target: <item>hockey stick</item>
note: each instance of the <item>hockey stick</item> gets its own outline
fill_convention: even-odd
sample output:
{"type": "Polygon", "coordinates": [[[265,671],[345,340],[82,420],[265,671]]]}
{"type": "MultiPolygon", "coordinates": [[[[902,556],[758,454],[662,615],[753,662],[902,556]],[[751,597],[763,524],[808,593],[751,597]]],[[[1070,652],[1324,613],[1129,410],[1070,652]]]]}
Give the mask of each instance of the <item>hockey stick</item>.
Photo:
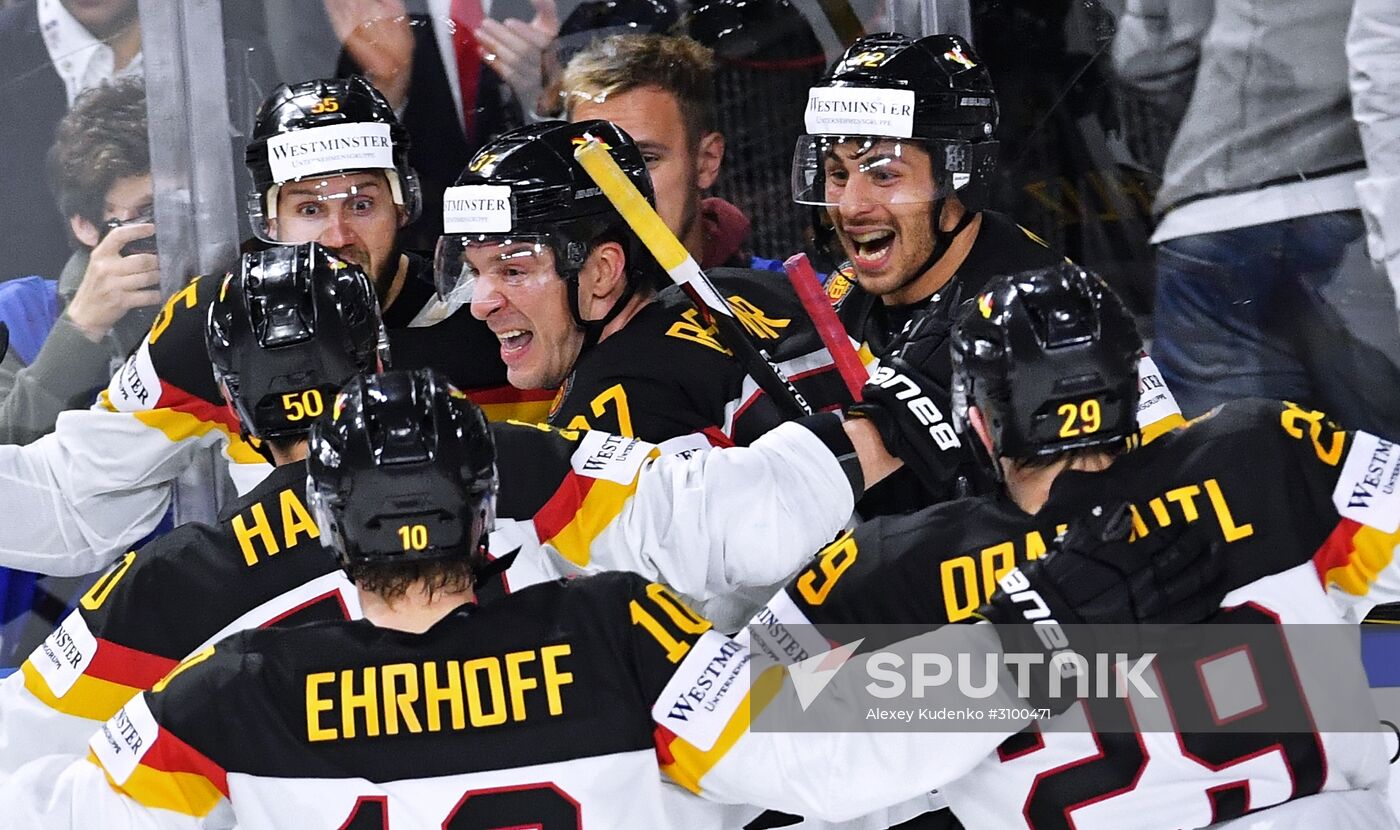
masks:
{"type": "Polygon", "coordinates": [[[812,413],[810,405],[762,347],[753,342],[732,308],[709,280],[699,266],[603,146],[597,140],[588,140],[574,151],[577,160],[676,284],[684,290],[707,321],[715,325],[722,340],[758,385],[789,418],[812,413]]]}
{"type": "Polygon", "coordinates": [[[861,389],[870,377],[830,302],[819,286],[819,280],[806,255],[799,253],[784,261],[784,270],[799,300],[813,323],[818,335],[832,357],[838,371],[854,402],[860,402],[862,398],[861,389]]]}
{"type": "Polygon", "coordinates": [[[818,4],[832,27],[842,42],[844,46],[848,47],[858,39],[866,34],[863,24],[849,0],[818,0],[818,4]]]}

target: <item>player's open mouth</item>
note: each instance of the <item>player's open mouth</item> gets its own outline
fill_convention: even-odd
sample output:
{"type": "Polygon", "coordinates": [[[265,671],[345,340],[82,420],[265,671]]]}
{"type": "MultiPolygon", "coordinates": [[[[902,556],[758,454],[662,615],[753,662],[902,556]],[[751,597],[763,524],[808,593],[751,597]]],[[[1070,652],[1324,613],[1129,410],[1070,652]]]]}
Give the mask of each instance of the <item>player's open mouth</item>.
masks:
{"type": "Polygon", "coordinates": [[[879,230],[849,235],[855,249],[853,258],[857,267],[864,268],[876,268],[883,265],[889,254],[896,236],[892,230],[879,230]]]}
{"type": "Polygon", "coordinates": [[[522,353],[529,345],[533,338],[533,334],[527,330],[513,329],[496,333],[501,345],[502,359],[508,361],[522,353]]]}

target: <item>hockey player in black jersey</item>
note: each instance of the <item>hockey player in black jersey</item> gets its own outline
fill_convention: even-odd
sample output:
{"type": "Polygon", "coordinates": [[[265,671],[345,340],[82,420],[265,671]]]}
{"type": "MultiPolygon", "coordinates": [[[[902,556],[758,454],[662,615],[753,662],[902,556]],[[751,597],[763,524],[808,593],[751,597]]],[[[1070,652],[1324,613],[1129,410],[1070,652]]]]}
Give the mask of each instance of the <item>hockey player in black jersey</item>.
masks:
{"type": "MultiPolygon", "coordinates": [[[[698,434],[713,444],[746,444],[783,420],[783,409],[762,393],[684,294],[674,287],[659,288],[668,278],[611,203],[573,157],[573,150],[590,136],[600,140],[640,192],[654,202],[652,184],[640,149],[622,130],[603,120],[549,122],[502,134],[479,151],[444,197],[445,232],[438,245],[435,270],[442,296],[453,304],[463,303],[495,333],[511,384],[518,388],[559,390],[548,420],[561,427],[602,429],[654,441],[698,434]]],[[[744,327],[786,370],[815,410],[837,405],[847,398],[830,358],[791,288],[768,272],[714,268],[708,275],[735,308],[744,327]]]]}
{"type": "MultiPolygon", "coordinates": [[[[226,469],[241,494],[270,472],[260,455],[240,437],[239,422],[225,406],[203,352],[206,312],[219,288],[219,275],[196,277],[166,301],[146,338],[112,379],[92,409],[75,411],[60,420],[53,436],[28,447],[0,446],[0,464],[18,521],[0,526],[0,564],[49,574],[72,575],[97,571],[154,528],[171,504],[175,476],[201,461],[217,474],[182,492],[175,520],[211,519],[234,495],[220,493],[226,469]]],[[[408,136],[381,94],[359,77],[309,81],[277,87],[259,109],[246,159],[255,186],[248,199],[250,225],[266,240],[281,244],[316,242],[340,258],[366,269],[379,296],[395,364],[406,368],[434,365],[481,401],[492,419],[541,420],[547,411],[549,396],[523,394],[507,385],[491,333],[464,311],[450,316],[435,298],[428,259],[399,250],[395,234],[416,215],[419,197],[416,179],[406,160],[408,136]]]]}
{"type": "MultiPolygon", "coordinates": [[[[88,759],[32,763],[0,789],[9,819],[34,830],[97,826],[112,828],[367,828],[540,826],[545,828],[730,827],[735,811],[693,798],[811,812],[837,819],[906,797],[958,773],[994,747],[1002,734],[752,732],[747,719],[777,701],[798,706],[783,668],[770,669],[747,691],[748,648],[722,635],[663,587],[628,573],[547,582],[479,607],[473,599],[496,495],[494,442],[480,410],[430,370],[355,379],[334,401],[329,418],[313,426],[309,450],[309,501],[338,564],[354,582],[367,619],[244,632],[193,655],[142,696],[133,699],[91,740],[88,759]],[[682,695],[692,716],[676,714],[682,695]],[[678,785],[663,787],[658,767],[678,785]]],[[[1122,550],[1122,544],[1066,544],[1026,576],[1032,588],[1063,596],[1063,575],[1122,550]]],[[[1169,599],[1166,618],[1191,619],[1195,613],[1169,599]]],[[[852,680],[837,677],[826,694],[846,695],[852,680]]],[[[1117,622],[1140,619],[1130,605],[1119,602],[1117,622]]]]}
{"type": "MultiPolygon", "coordinates": [[[[949,384],[946,336],[958,312],[992,277],[1053,264],[1062,259],[1009,217],[986,208],[997,159],[998,103],[988,70],[961,36],[937,34],[917,39],[888,32],[866,36],[853,43],[810,92],[805,117],[806,134],[799,138],[793,158],[793,199],[815,207],[848,263],[829,277],[826,288],[849,335],[881,360],[889,353],[892,340],[914,314],[926,311],[944,339],[928,341],[939,357],[924,391],[945,414],[949,384]]],[[[940,475],[921,475],[922,485],[906,475],[896,476],[861,503],[864,514],[903,512],[954,496],[960,478],[977,479],[976,468],[960,449],[947,455],[940,475]]]]}
{"type": "Polygon", "coordinates": [[[42,754],[80,755],[88,735],[129,697],[149,688],[187,655],[227,634],[246,628],[358,616],[358,597],[321,552],[320,533],[305,502],[306,433],[349,376],[380,369],[383,329],[373,286],[361,269],[311,243],[244,255],[240,271],[221,280],[207,313],[208,351],[217,383],[247,438],[258,442],[277,465],[270,475],[230,507],[220,524],[186,523],[138,550],[129,552],[83,596],[78,607],[0,689],[0,779],[42,754]],[[58,643],[71,644],[70,659],[57,664],[44,655],[66,651],[58,643]]]}
{"type": "Polygon", "coordinates": [[[416,219],[422,207],[418,177],[407,161],[411,139],[384,97],[359,75],[344,78],[308,81],[277,88],[260,107],[245,157],[255,185],[247,200],[250,225],[262,240],[280,244],[317,241],[342,258],[364,267],[377,287],[396,362],[408,368],[432,365],[446,372],[456,385],[468,390],[505,386],[504,367],[490,357],[492,337],[466,314],[450,315],[435,303],[430,260],[400,248],[397,231],[416,219]]]}
{"type": "Polygon", "coordinates": [[[866,36],[853,43],[810,92],[805,134],[799,138],[793,161],[794,200],[821,208],[851,266],[833,275],[827,288],[851,337],[868,344],[878,358],[887,352],[891,339],[916,312],[927,309],[950,326],[959,308],[992,277],[1055,263],[1061,259],[1008,217],[987,209],[988,194],[997,159],[998,105],[990,74],[964,39],[955,35],[933,35],[917,39],[888,32],[866,36]]]}
{"type": "MultiPolygon", "coordinates": [[[[1400,453],[1388,438],[1343,431],[1319,413],[1287,403],[1252,401],[1227,404],[1147,445],[1138,445],[1135,418],[1138,335],[1123,305],[1099,280],[1070,265],[993,280],[976,297],[953,333],[955,416],[1000,484],[1000,492],[862,525],[830,546],[758,616],[765,629],[811,636],[805,624],[872,622],[937,624],[988,616],[1016,617],[1015,604],[992,593],[1041,561],[1047,547],[1086,510],[1127,500],[1132,531],[1130,549],[1179,532],[1222,547],[1230,593],[1209,622],[1255,624],[1221,630],[1275,630],[1276,624],[1357,622],[1373,604],[1400,596],[1400,573],[1393,564],[1400,542],[1400,495],[1383,489],[1400,477],[1400,453]]],[[[1342,655],[1342,669],[1318,677],[1293,666],[1298,680],[1257,689],[1263,707],[1226,718],[1231,731],[1175,734],[1074,730],[1072,722],[1125,723],[1157,710],[1140,698],[1086,701],[1010,740],[963,778],[940,788],[965,826],[1036,829],[1195,828],[1240,818],[1241,826],[1363,828],[1395,826],[1383,796],[1387,754],[1377,733],[1248,731],[1249,717],[1322,707],[1343,698],[1369,707],[1359,655],[1342,655]]],[[[1191,666],[1214,658],[1192,653],[1180,677],[1163,668],[1167,704],[1173,694],[1224,706],[1191,666]]],[[[1086,572],[1064,585],[1078,594],[1103,590],[1101,577],[1086,572]]],[[[1260,676],[1288,677],[1290,665],[1269,664],[1260,676]]],[[[1281,659],[1262,650],[1252,660],[1281,659]]],[[[829,647],[809,640],[807,650],[829,647]]]]}
{"type": "MultiPolygon", "coordinates": [[[[277,461],[277,469],[229,510],[218,524],[187,523],[144,547],[125,554],[15,674],[0,684],[0,780],[41,754],[81,755],[89,734],[132,695],[148,688],[186,656],[232,631],[330,618],[359,618],[358,596],[329,558],[320,555],[321,536],[305,502],[305,435],[312,422],[330,410],[334,391],[351,376],[379,367],[382,328],[373,287],[360,269],[309,243],[245,255],[240,271],[221,280],[207,315],[206,335],[216,379],[245,434],[277,461]],[[62,666],[49,660],[56,653],[71,658],[62,666]]],[[[868,424],[821,414],[777,429],[749,449],[731,449],[719,460],[665,456],[654,445],[610,435],[502,423],[490,427],[505,467],[497,524],[504,571],[482,591],[491,597],[578,570],[616,569],[638,571],[703,600],[779,584],[839,530],[865,480],[876,481],[895,465],[868,424]]],[[[761,597],[725,620],[731,629],[739,626],[761,597]]]]}

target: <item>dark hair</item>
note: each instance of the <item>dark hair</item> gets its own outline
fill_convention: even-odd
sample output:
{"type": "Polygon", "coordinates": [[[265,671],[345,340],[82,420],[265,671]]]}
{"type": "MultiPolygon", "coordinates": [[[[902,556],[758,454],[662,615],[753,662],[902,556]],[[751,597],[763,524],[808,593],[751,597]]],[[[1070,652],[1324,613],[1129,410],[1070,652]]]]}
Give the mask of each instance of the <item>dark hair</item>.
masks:
{"type": "Polygon", "coordinates": [[[410,588],[420,583],[427,591],[430,598],[439,593],[460,593],[475,585],[475,573],[482,563],[479,556],[453,557],[394,563],[361,563],[350,565],[347,569],[348,577],[362,590],[376,595],[389,602],[405,596],[410,588]]]}
{"type": "Polygon", "coordinates": [[[1048,455],[1009,459],[1017,466],[1026,470],[1047,468],[1062,462],[1071,462],[1083,458],[1105,456],[1115,458],[1137,445],[1139,438],[1137,434],[1111,443],[1071,449],[1048,455]]]}
{"type": "Polygon", "coordinates": [[[564,73],[563,94],[567,112],[579,101],[603,100],[609,95],[624,93],[639,88],[655,87],[675,96],[692,147],[696,147],[703,136],[717,129],[715,71],[715,58],[712,50],[685,36],[653,34],[627,34],[611,36],[596,42],[574,55],[564,73]]]}
{"type": "Polygon", "coordinates": [[[50,185],[64,217],[80,216],[99,226],[106,194],[118,179],[150,173],[151,166],[148,139],[145,88],[140,79],[126,79],[92,89],[81,94],[59,124],[47,159],[50,185]]]}

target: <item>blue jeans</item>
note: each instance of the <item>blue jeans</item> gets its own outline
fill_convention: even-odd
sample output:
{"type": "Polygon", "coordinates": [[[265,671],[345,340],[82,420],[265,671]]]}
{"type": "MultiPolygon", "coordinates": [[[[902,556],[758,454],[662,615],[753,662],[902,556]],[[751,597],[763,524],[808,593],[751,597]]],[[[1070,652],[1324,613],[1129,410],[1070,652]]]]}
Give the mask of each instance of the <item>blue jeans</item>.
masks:
{"type": "Polygon", "coordinates": [[[1400,345],[1400,327],[1393,294],[1386,280],[1371,268],[1365,255],[1364,226],[1359,212],[1343,211],[1170,240],[1158,246],[1154,357],[1188,418],[1226,400],[1253,397],[1292,400],[1327,412],[1345,426],[1395,437],[1400,431],[1400,345]]]}

